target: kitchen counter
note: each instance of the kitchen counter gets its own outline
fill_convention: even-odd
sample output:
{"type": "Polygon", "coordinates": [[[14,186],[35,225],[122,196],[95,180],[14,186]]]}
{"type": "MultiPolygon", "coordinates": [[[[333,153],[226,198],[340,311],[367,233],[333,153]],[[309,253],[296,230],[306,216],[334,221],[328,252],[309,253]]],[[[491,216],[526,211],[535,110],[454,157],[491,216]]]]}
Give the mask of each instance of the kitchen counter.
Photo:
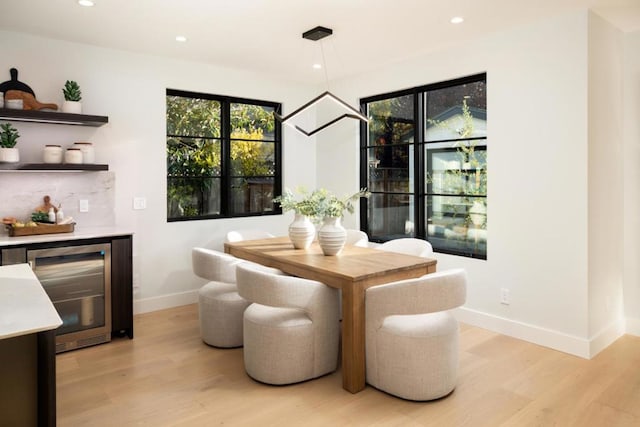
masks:
{"type": "Polygon", "coordinates": [[[55,331],[63,323],[38,279],[28,265],[24,263],[0,267],[0,379],[0,426],[56,426],[56,375],[55,352],[55,331]]]}
{"type": "Polygon", "coordinates": [[[84,239],[129,235],[133,235],[133,232],[117,226],[89,227],[84,227],[76,225],[74,233],[62,233],[11,237],[6,234],[0,235],[0,248],[18,245],[37,243],[53,242],[84,239]]]}
{"type": "Polygon", "coordinates": [[[28,264],[19,264],[0,267],[0,340],[39,332],[54,329],[60,326],[62,322],[57,312],[43,288],[28,264]]]}

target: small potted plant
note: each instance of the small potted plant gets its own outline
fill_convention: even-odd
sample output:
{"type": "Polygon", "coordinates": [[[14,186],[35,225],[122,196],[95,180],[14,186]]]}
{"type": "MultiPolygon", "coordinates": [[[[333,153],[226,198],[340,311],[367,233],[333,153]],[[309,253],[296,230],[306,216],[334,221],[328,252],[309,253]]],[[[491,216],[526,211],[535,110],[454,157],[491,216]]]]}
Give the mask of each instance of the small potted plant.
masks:
{"type": "Polygon", "coordinates": [[[77,82],[71,80],[67,80],[62,90],[65,100],[62,106],[62,111],[67,113],[82,114],[81,91],[79,86],[77,82]]]}
{"type": "Polygon", "coordinates": [[[14,163],[19,162],[19,151],[15,146],[20,135],[17,130],[9,122],[4,124],[0,125],[0,162],[7,162],[14,163]]]}

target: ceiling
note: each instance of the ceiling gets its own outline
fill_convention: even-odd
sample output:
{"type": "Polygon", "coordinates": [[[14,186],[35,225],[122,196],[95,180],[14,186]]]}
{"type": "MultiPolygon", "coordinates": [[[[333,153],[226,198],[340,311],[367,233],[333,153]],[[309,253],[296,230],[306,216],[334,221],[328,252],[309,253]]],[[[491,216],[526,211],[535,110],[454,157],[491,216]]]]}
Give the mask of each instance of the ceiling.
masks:
{"type": "Polygon", "coordinates": [[[394,62],[547,17],[588,7],[625,32],[640,31],[640,0],[355,0],[96,0],[93,7],[80,7],[75,0],[1,0],[0,30],[13,31],[105,47],[208,63],[226,67],[255,70],[302,82],[319,83],[370,70],[390,62],[394,62]],[[333,35],[319,42],[302,39],[301,33],[318,25],[333,28],[333,35]],[[312,70],[312,62],[322,62],[323,50],[325,70],[312,70]],[[456,25],[449,23],[452,16],[463,16],[466,22],[456,25]],[[183,43],[175,42],[176,35],[184,35],[189,39],[183,43]]]}

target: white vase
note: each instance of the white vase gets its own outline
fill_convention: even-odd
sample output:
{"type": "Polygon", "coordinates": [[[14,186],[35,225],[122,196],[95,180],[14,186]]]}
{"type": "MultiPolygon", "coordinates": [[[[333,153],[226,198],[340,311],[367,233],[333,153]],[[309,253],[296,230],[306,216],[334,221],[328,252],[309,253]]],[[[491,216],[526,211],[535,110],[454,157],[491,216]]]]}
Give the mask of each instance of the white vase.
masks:
{"type": "Polygon", "coordinates": [[[19,162],[19,152],[18,148],[14,147],[10,148],[0,147],[0,162],[12,163],[16,163],[19,162]]]}
{"type": "Polygon", "coordinates": [[[345,228],[341,224],[341,217],[324,217],[323,223],[318,232],[318,240],[321,248],[324,254],[329,256],[334,255],[338,255],[342,250],[345,244],[347,235],[345,228]]]}
{"type": "Polygon", "coordinates": [[[485,223],[486,219],[486,207],[484,203],[480,201],[474,201],[469,211],[469,217],[471,221],[476,227],[480,227],[485,223]]]}
{"type": "Polygon", "coordinates": [[[304,215],[296,213],[294,220],[289,227],[289,237],[296,249],[307,249],[311,244],[315,236],[315,227],[308,217],[304,215]]]}
{"type": "Polygon", "coordinates": [[[78,101],[67,101],[65,100],[62,105],[62,112],[69,113],[77,114],[81,114],[82,112],[82,103],[78,101]]]}

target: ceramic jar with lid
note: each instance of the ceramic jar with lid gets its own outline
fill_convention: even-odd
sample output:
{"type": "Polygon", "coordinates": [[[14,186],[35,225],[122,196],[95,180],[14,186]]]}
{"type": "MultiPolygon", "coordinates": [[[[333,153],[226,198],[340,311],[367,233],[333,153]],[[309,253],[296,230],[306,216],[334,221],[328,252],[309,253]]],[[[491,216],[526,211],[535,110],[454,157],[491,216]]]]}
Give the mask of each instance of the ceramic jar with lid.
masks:
{"type": "Polygon", "coordinates": [[[62,163],[63,157],[63,151],[61,145],[45,145],[43,152],[43,162],[50,164],[57,164],[62,163]]]}
{"type": "Polygon", "coordinates": [[[74,147],[70,147],[72,148],[67,148],[65,154],[65,163],[70,164],[82,164],[83,162],[83,154],[80,148],[74,147]]]}
{"type": "Polygon", "coordinates": [[[92,143],[88,142],[74,142],[74,148],[78,148],[82,151],[83,159],[83,163],[90,164],[95,163],[95,152],[92,143]]]}

